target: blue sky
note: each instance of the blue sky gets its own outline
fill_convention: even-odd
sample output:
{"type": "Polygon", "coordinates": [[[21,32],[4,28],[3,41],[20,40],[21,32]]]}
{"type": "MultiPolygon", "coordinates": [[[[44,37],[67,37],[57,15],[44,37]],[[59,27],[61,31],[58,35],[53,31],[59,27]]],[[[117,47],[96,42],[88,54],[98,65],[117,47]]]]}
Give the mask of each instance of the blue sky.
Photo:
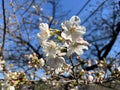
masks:
{"type": "MultiPolygon", "coordinates": [[[[83,5],[89,0],[60,0],[60,3],[62,7],[60,8],[64,11],[66,11],[70,10],[71,11],[69,15],[66,19],[68,19],[72,16],[76,14],[80,9],[81,7],[82,9],[83,5]]],[[[105,1],[103,0],[91,0],[91,1],[87,7],[86,5],[86,8],[80,13],[79,17],[81,18],[81,22],[83,22],[85,19],[86,18],[89,16],[89,12],[88,14],[87,9],[92,10],[93,10],[98,6],[100,6],[96,3],[101,2],[105,1]],[[89,7],[89,5],[93,5],[92,4],[96,6],[93,8],[89,7]]],[[[119,45],[118,44],[120,41],[118,40],[114,46],[114,50],[118,50],[119,45]]],[[[114,54],[112,53],[110,53],[109,56],[114,56],[114,54]]],[[[43,9],[45,10],[48,10],[47,6],[44,6],[47,7],[43,9]]],[[[45,12],[48,13],[50,13],[50,11],[45,12]]],[[[2,19],[0,19],[0,22],[2,22],[2,19]]],[[[0,6],[0,12],[1,10],[1,5],[0,6]]],[[[1,0],[0,3],[1,4],[1,0]]],[[[0,77],[1,79],[1,75],[0,77]]]]}
{"type": "MultiPolygon", "coordinates": [[[[79,13],[78,17],[79,16],[81,20],[81,23],[85,21],[84,20],[88,17],[89,17],[89,16],[91,13],[92,12],[98,7],[99,7],[100,4],[104,1],[106,0],[60,0],[61,4],[60,2],[61,5],[63,10],[66,11],[70,10],[71,11],[69,15],[68,19],[72,16],[77,14],[82,7],[87,3],[87,5],[83,8],[85,9],[81,9],[83,10],[79,13]]],[[[85,26],[85,23],[84,24],[85,26]]]]}
{"type": "MultiPolygon", "coordinates": [[[[62,7],[65,11],[70,10],[71,10],[70,17],[69,15],[68,20],[71,16],[76,14],[84,5],[87,1],[88,1],[90,0],[65,0],[61,0],[61,5],[64,7],[62,7]]],[[[91,14],[86,11],[89,10],[93,11],[104,1],[106,0],[91,0],[90,1],[88,4],[82,11],[79,15],[80,19],[81,17],[81,22],[82,22],[91,14]],[[95,7],[90,7],[92,5],[95,7]]],[[[119,48],[118,50],[120,41],[120,34],[116,41],[112,49],[113,49],[112,52],[109,53],[110,58],[111,56],[114,57],[115,57],[115,53],[114,55],[113,51],[117,52],[115,51],[120,52],[119,48]]],[[[103,10],[102,16],[105,20],[105,17],[107,20],[110,14],[112,15],[113,12],[110,11],[112,10],[108,9],[112,7],[110,6],[111,7],[107,7],[107,8],[103,10]]],[[[112,0],[117,2],[120,0],[112,0]]],[[[87,30],[88,32],[88,29],[87,30]]]]}
{"type": "MultiPolygon", "coordinates": [[[[72,16],[76,14],[84,5],[86,2],[87,1],[89,0],[61,0],[62,9],[65,11],[71,10],[69,11],[71,11],[69,15],[70,15],[68,18],[68,19],[72,16]]],[[[81,11],[83,12],[78,16],[82,19],[80,20],[85,20],[81,17],[84,17],[82,14],[85,10],[81,11]]]]}
{"type": "Polygon", "coordinates": [[[89,0],[61,0],[61,4],[63,7],[62,8],[66,11],[67,10],[71,10],[71,12],[73,15],[77,13],[75,12],[79,12],[78,11],[82,6],[83,8],[83,6],[86,2],[87,1],[89,0]]]}
{"type": "MultiPolygon", "coordinates": [[[[70,10],[71,12],[70,12],[70,16],[69,17],[67,17],[68,20],[73,15],[76,14],[76,12],[78,12],[79,9],[84,5],[85,2],[88,0],[60,0],[60,3],[62,7],[61,8],[63,11],[65,11],[65,12],[67,11],[70,10]]],[[[51,13],[50,10],[47,9],[50,9],[49,6],[45,6],[44,10],[46,10],[45,14],[46,13],[48,14],[51,13]],[[48,11],[47,10],[48,10],[48,11]]],[[[40,76],[41,71],[38,71],[38,73],[37,74],[40,76]]],[[[0,74],[0,78],[3,78],[3,75],[2,74],[0,74]]],[[[1,7],[0,11],[2,11],[2,8],[1,5],[0,6],[1,7]]],[[[6,4],[8,4],[9,1],[8,0],[6,4]]],[[[1,1],[0,4],[1,4],[1,1]]],[[[0,22],[2,23],[1,21],[0,22]]],[[[46,4],[45,5],[46,5],[46,4]]],[[[6,6],[7,7],[7,6],[6,6]]],[[[2,19],[1,19],[2,20],[2,19]]]]}

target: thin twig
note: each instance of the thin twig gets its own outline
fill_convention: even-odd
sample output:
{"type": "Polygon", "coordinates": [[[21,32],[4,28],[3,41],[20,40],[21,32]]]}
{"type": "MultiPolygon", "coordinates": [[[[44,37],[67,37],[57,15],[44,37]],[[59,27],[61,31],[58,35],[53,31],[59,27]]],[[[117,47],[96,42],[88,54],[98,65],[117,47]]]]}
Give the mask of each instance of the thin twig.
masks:
{"type": "Polygon", "coordinates": [[[49,24],[49,28],[50,28],[55,18],[56,10],[56,1],[54,0],[52,1],[48,1],[52,6],[52,19],[49,24]]]}
{"type": "Polygon", "coordinates": [[[105,4],[105,2],[109,1],[107,0],[103,1],[96,9],[97,10],[93,10],[95,11],[93,12],[80,24],[84,24],[87,20],[88,22],[89,18],[93,16],[100,8],[101,7],[105,4]]]}
{"type": "Polygon", "coordinates": [[[71,54],[70,58],[70,62],[72,66],[72,70],[73,74],[74,77],[73,77],[76,81],[78,84],[78,77],[77,79],[76,74],[74,68],[75,70],[75,66],[74,63],[72,59],[73,59],[71,54]]]}
{"type": "Polygon", "coordinates": [[[22,15],[24,15],[30,8],[34,3],[34,0],[32,0],[30,4],[26,10],[24,11],[22,15]]]}

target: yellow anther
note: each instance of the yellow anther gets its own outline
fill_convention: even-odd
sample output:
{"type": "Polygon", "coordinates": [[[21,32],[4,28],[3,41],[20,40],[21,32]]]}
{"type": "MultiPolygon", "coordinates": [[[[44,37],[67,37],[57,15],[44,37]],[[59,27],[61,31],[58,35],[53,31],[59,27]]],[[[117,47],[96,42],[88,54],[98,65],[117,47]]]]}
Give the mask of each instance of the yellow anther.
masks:
{"type": "Polygon", "coordinates": [[[70,30],[71,33],[75,32],[75,28],[73,27],[71,27],[70,30]]]}
{"type": "Polygon", "coordinates": [[[54,45],[50,45],[50,49],[53,49],[54,47],[54,45]]]}
{"type": "Polygon", "coordinates": [[[63,38],[60,36],[59,36],[57,38],[59,41],[63,41],[63,38]]]}

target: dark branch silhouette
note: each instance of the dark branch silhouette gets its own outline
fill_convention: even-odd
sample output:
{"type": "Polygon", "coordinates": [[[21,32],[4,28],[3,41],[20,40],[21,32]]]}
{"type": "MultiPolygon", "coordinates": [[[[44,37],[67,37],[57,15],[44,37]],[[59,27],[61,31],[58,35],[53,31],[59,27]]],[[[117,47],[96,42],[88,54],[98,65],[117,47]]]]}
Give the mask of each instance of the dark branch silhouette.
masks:
{"type": "Polygon", "coordinates": [[[96,13],[99,9],[100,7],[101,9],[101,5],[102,7],[105,3],[106,2],[109,0],[106,0],[100,4],[96,9],[97,10],[93,10],[95,11],[91,13],[81,24],[84,24],[87,20],[88,22],[88,19],[96,13]]]}
{"type": "Polygon", "coordinates": [[[120,21],[117,25],[117,27],[115,31],[113,32],[113,36],[108,44],[104,46],[104,47],[100,50],[105,52],[103,54],[100,58],[101,59],[106,58],[106,57],[109,53],[111,50],[111,49],[113,46],[115,42],[120,31],[120,21]]]}
{"type": "Polygon", "coordinates": [[[1,49],[0,56],[3,56],[3,51],[5,43],[6,33],[6,17],[5,8],[5,4],[4,0],[2,0],[2,4],[3,16],[4,27],[3,31],[4,30],[2,43],[1,49]]]}

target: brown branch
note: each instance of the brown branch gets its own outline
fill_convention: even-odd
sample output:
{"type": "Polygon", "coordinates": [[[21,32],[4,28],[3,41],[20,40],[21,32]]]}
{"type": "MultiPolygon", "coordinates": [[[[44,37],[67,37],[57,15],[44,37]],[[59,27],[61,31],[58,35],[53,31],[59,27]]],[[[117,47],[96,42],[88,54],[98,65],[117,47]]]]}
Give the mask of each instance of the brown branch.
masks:
{"type": "Polygon", "coordinates": [[[88,70],[93,70],[99,67],[97,66],[99,65],[95,64],[94,65],[83,68],[85,70],[90,71],[88,70]]]}
{"type": "Polygon", "coordinates": [[[83,25],[87,20],[88,22],[88,19],[94,15],[100,8],[101,7],[105,4],[105,2],[109,1],[107,0],[106,0],[100,4],[96,9],[97,10],[93,10],[95,11],[91,13],[82,23],[83,25]]]}
{"type": "Polygon", "coordinates": [[[3,55],[3,51],[5,43],[5,40],[6,36],[5,38],[6,34],[6,17],[5,8],[5,4],[4,0],[2,0],[2,4],[3,16],[4,29],[2,30],[4,30],[3,34],[3,38],[2,43],[0,55],[4,56],[3,55]]]}
{"type": "Polygon", "coordinates": [[[39,54],[38,50],[33,47],[30,43],[24,40],[20,37],[15,37],[18,39],[22,42],[24,43],[32,49],[38,56],[38,58],[42,58],[43,56],[40,54],[39,54]]]}
{"type": "Polygon", "coordinates": [[[23,43],[33,50],[38,56],[38,58],[42,58],[44,56],[40,54],[36,48],[35,50],[35,47],[30,44],[31,43],[25,40],[21,37],[15,35],[11,33],[7,30],[7,33],[11,35],[13,37],[19,40],[20,40],[21,43],[23,43]]]}
{"type": "Polygon", "coordinates": [[[104,52],[100,59],[105,58],[106,58],[106,57],[109,53],[113,46],[116,40],[118,35],[119,35],[120,29],[120,22],[119,22],[116,29],[113,33],[114,33],[112,38],[110,42],[101,49],[101,51],[105,51],[104,52]]]}
{"type": "Polygon", "coordinates": [[[78,85],[78,79],[76,75],[76,73],[74,69],[75,69],[75,66],[73,60],[72,55],[69,57],[70,61],[70,62],[72,66],[73,77],[76,81],[78,85]]]}
{"type": "Polygon", "coordinates": [[[34,2],[34,0],[32,0],[30,4],[26,10],[24,11],[22,15],[23,15],[30,9],[34,2]]]}
{"type": "Polygon", "coordinates": [[[49,24],[49,28],[50,28],[55,18],[56,10],[56,1],[54,0],[52,1],[48,1],[52,6],[52,19],[49,24]]]}

